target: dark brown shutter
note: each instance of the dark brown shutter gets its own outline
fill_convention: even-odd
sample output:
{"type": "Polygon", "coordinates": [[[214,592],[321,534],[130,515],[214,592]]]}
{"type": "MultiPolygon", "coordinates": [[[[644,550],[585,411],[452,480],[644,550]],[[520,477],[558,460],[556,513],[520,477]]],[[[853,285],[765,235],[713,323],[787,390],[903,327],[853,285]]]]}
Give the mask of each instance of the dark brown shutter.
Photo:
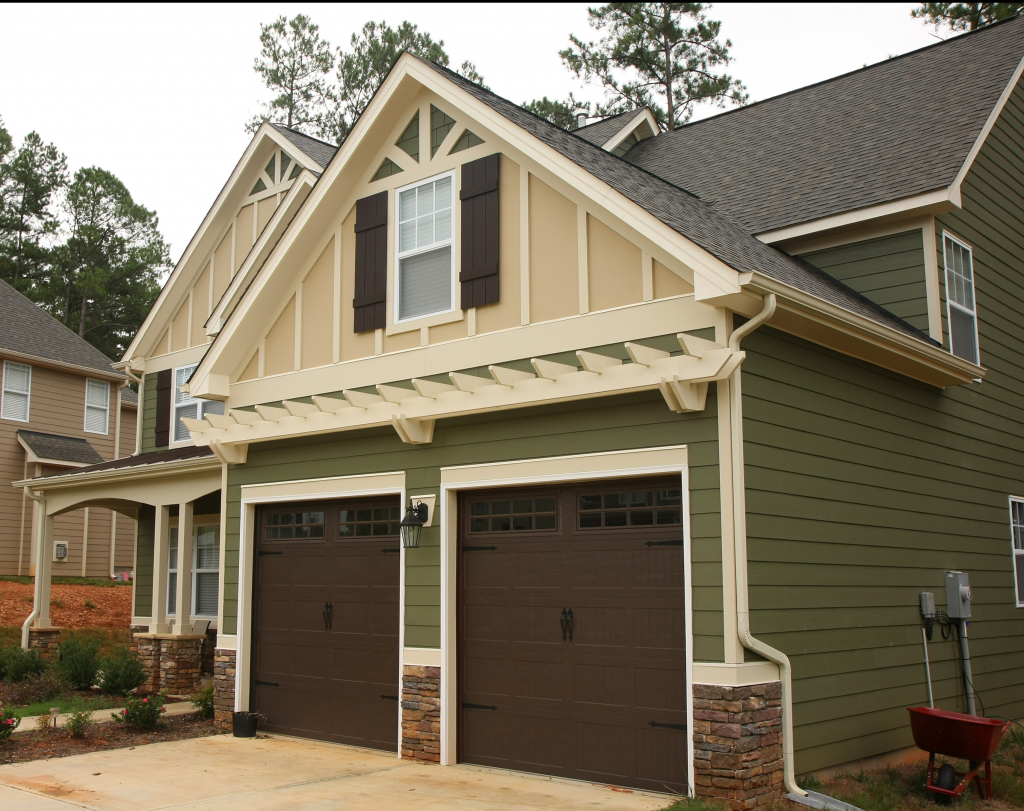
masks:
{"type": "Polygon", "coordinates": [[[465,309],[497,303],[499,299],[499,277],[498,273],[499,239],[499,154],[494,154],[463,165],[460,198],[462,202],[462,244],[460,281],[461,285],[461,308],[465,309]]]}
{"type": "Polygon", "coordinates": [[[383,192],[357,201],[355,233],[356,239],[355,269],[354,332],[360,333],[386,327],[387,234],[388,210],[388,191],[383,192]]]}
{"type": "Polygon", "coordinates": [[[157,447],[165,447],[169,445],[172,389],[172,377],[173,373],[171,368],[157,372],[156,401],[156,424],[155,443],[157,447]]]}

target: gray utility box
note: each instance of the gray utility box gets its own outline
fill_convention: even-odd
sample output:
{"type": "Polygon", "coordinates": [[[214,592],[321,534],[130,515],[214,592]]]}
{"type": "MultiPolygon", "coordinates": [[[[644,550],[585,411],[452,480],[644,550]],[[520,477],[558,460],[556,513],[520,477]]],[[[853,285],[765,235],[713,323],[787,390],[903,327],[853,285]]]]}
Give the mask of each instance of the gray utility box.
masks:
{"type": "Polygon", "coordinates": [[[947,605],[946,614],[951,619],[969,619],[971,615],[971,589],[969,583],[969,577],[967,573],[952,571],[946,571],[945,577],[947,605]]]}

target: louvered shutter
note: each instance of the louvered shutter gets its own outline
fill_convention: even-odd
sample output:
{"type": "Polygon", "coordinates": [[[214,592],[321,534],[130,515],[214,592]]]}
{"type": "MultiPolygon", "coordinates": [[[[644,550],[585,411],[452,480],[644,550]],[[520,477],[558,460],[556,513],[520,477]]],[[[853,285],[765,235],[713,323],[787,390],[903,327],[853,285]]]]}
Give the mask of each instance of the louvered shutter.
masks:
{"type": "Polygon", "coordinates": [[[157,447],[165,447],[169,445],[169,439],[171,415],[172,379],[172,369],[158,371],[156,393],[157,398],[155,443],[157,447]]]}
{"type": "Polygon", "coordinates": [[[465,309],[497,303],[499,299],[498,257],[499,253],[499,154],[494,154],[462,165],[460,200],[462,205],[461,237],[462,241],[460,281],[461,285],[461,308],[465,309]]]}
{"type": "Polygon", "coordinates": [[[355,263],[354,331],[360,333],[386,327],[387,236],[388,208],[388,191],[383,192],[357,201],[355,233],[356,241],[355,263]]]}

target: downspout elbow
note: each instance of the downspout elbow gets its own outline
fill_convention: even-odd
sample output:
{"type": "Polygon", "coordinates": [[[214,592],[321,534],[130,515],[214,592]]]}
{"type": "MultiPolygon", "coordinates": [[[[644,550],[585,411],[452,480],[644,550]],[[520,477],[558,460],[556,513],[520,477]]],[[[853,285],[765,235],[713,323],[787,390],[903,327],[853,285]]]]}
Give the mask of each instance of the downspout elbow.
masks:
{"type": "MultiPolygon", "coordinates": [[[[34,588],[33,609],[23,624],[22,628],[21,643],[21,647],[27,651],[29,647],[29,632],[31,625],[39,615],[40,611],[38,589],[34,588]]],[[[30,499],[38,503],[43,504],[45,500],[40,496],[35,494],[28,485],[24,489],[25,495],[30,499]]],[[[39,561],[37,561],[36,578],[38,578],[38,567],[39,561]]]]}

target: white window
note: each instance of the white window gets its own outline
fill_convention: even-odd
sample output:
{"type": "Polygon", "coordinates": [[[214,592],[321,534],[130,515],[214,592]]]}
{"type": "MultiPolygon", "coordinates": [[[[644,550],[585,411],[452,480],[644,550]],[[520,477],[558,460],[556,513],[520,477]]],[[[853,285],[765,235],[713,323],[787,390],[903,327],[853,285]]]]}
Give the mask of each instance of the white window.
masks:
{"type": "Polygon", "coordinates": [[[0,407],[0,417],[7,419],[23,422],[29,422],[29,415],[31,380],[31,366],[5,361],[4,366],[2,400],[0,407]]]}
{"type": "Polygon", "coordinates": [[[201,419],[204,415],[209,413],[224,414],[224,403],[219,401],[212,401],[193,398],[188,394],[180,391],[179,387],[189,380],[197,364],[192,364],[187,366],[179,367],[174,371],[172,430],[171,443],[190,441],[190,433],[186,426],[181,422],[181,418],[201,419]]]}
{"type": "MultiPolygon", "coordinates": [[[[219,526],[215,525],[197,526],[194,530],[190,588],[191,616],[216,618],[218,610],[219,592],[219,526]]],[[[178,527],[172,527],[169,532],[167,613],[173,616],[176,612],[176,597],[179,567],[178,562],[178,527]]]]}
{"type": "Polygon", "coordinates": [[[110,384],[106,382],[86,379],[86,399],[84,431],[93,433],[108,434],[109,414],[110,384]]]}
{"type": "Polygon", "coordinates": [[[1010,497],[1010,511],[1014,572],[1016,592],[1016,607],[1024,607],[1024,499],[1010,497]]]}
{"type": "Polygon", "coordinates": [[[398,191],[397,200],[398,227],[396,237],[397,276],[396,285],[395,322],[404,321],[453,310],[455,284],[453,268],[452,223],[454,173],[449,173],[398,191]]]}
{"type": "Polygon", "coordinates": [[[947,313],[951,353],[973,363],[979,364],[976,302],[972,255],[972,249],[944,232],[943,237],[947,300],[947,313]]]}

